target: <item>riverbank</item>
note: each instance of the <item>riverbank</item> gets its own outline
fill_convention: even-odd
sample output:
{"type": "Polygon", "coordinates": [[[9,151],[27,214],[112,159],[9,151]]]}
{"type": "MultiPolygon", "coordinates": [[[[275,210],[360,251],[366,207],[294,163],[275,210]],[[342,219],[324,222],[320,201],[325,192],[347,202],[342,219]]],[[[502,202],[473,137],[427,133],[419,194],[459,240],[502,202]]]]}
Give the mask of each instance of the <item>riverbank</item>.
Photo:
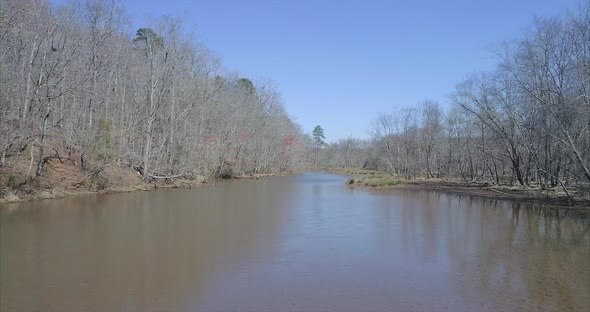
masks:
{"type": "Polygon", "coordinates": [[[320,170],[338,174],[347,175],[351,177],[346,183],[349,187],[365,187],[373,189],[394,189],[413,190],[436,191],[461,195],[504,200],[509,200],[518,202],[539,204],[545,206],[590,210],[590,196],[584,193],[581,189],[573,187],[568,188],[569,197],[562,188],[556,188],[549,190],[543,190],[539,187],[530,187],[526,189],[516,186],[500,186],[487,183],[457,181],[440,179],[414,179],[410,180],[396,177],[390,175],[382,172],[362,169],[319,168],[320,170]]]}
{"type": "MultiPolygon", "coordinates": [[[[4,186],[0,190],[0,204],[46,199],[54,199],[81,195],[119,193],[142,191],[150,191],[160,189],[184,188],[188,189],[213,185],[222,180],[213,177],[198,175],[169,178],[161,178],[145,181],[139,173],[132,168],[123,167],[113,163],[97,168],[90,169],[85,174],[74,162],[53,160],[47,160],[44,176],[36,177],[25,183],[26,170],[24,166],[10,172],[0,171],[0,185],[4,186]]],[[[230,179],[258,179],[269,176],[290,174],[288,172],[278,174],[268,174],[236,175],[230,179]]]]}
{"type": "Polygon", "coordinates": [[[36,177],[25,183],[26,175],[17,170],[10,173],[0,172],[0,185],[6,186],[0,192],[0,204],[44,199],[52,199],[91,194],[100,194],[117,193],[172,188],[187,188],[200,187],[210,183],[210,179],[202,176],[197,176],[192,179],[161,179],[145,182],[142,176],[131,168],[124,168],[114,164],[110,164],[97,171],[88,170],[85,174],[76,165],[51,161],[47,161],[47,173],[40,177],[36,177]]]}
{"type": "Polygon", "coordinates": [[[422,180],[400,181],[390,186],[378,186],[376,187],[386,188],[412,190],[438,191],[453,194],[514,201],[519,202],[523,202],[555,207],[581,209],[590,210],[590,198],[577,196],[569,198],[565,193],[555,190],[542,190],[539,188],[522,189],[517,187],[489,185],[484,183],[468,183],[453,181],[436,180],[422,180]]]}

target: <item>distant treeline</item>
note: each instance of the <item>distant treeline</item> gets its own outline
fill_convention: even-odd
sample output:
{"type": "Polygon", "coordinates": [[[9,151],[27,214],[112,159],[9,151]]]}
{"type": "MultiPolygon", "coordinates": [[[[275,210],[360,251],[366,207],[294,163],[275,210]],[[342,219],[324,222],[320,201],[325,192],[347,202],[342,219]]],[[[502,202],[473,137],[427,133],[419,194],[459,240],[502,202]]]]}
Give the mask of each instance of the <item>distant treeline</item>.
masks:
{"type": "Polygon", "coordinates": [[[323,165],[342,167],[361,167],[384,170],[407,178],[422,177],[462,178],[467,181],[487,181],[498,184],[537,185],[548,188],[571,184],[589,184],[590,178],[590,2],[586,2],[572,15],[535,19],[527,32],[519,39],[506,43],[496,51],[497,65],[494,71],[475,74],[458,84],[451,97],[452,106],[446,112],[435,102],[426,100],[417,108],[405,109],[381,116],[373,123],[371,140],[346,139],[323,147],[321,159],[323,165]]]}
{"type": "Polygon", "coordinates": [[[309,144],[300,127],[291,120],[283,108],[280,95],[272,83],[252,81],[224,70],[220,60],[186,32],[180,20],[162,17],[154,24],[135,30],[130,29],[127,15],[121,7],[121,1],[101,0],[72,1],[64,5],[55,5],[45,0],[0,0],[0,166],[9,171],[24,162],[29,167],[26,180],[43,175],[47,159],[67,157],[79,159],[81,167],[90,167],[115,162],[122,166],[133,167],[145,175],[171,176],[196,174],[219,175],[287,171],[299,164],[309,144]]]}

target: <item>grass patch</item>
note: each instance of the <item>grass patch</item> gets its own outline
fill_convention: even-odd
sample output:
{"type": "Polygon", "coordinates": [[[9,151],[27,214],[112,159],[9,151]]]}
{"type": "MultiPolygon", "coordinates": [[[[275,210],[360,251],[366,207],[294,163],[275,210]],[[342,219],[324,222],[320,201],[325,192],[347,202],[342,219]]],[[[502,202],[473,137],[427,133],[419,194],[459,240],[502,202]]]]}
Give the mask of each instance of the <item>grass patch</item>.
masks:
{"type": "Polygon", "coordinates": [[[373,187],[383,187],[394,186],[402,183],[401,182],[401,181],[396,179],[393,177],[376,177],[374,178],[367,178],[363,179],[361,183],[368,186],[373,187]]]}
{"type": "Polygon", "coordinates": [[[384,173],[376,170],[375,170],[359,168],[340,168],[334,167],[320,166],[319,169],[328,171],[341,174],[354,175],[369,175],[382,174],[384,173]]]}
{"type": "Polygon", "coordinates": [[[359,168],[342,168],[341,171],[348,174],[363,175],[373,175],[379,173],[378,171],[374,170],[365,169],[359,168]]]}

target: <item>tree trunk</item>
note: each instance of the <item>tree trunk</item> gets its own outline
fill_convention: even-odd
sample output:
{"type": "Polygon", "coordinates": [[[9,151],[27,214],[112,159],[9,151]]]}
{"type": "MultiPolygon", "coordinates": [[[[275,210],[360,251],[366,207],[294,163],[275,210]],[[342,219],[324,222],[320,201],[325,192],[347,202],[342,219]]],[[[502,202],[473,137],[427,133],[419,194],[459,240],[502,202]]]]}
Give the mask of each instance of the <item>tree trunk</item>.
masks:
{"type": "Polygon", "coordinates": [[[42,130],[39,142],[39,156],[37,166],[36,176],[41,176],[42,174],[43,169],[45,161],[44,156],[44,146],[45,142],[44,141],[46,133],[47,128],[47,124],[50,113],[48,109],[48,112],[44,115],[42,130]]]}

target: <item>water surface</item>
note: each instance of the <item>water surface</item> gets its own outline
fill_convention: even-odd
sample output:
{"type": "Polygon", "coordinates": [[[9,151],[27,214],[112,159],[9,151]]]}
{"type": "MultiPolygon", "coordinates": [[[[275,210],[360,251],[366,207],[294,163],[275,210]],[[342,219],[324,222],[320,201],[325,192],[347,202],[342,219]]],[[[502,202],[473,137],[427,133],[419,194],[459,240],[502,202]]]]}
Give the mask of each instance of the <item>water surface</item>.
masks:
{"type": "Polygon", "coordinates": [[[419,191],[393,191],[375,192],[345,187],[345,176],[309,173],[300,175],[228,182],[201,189],[86,196],[6,205],[0,208],[0,311],[366,311],[534,311],[541,310],[590,311],[590,217],[586,213],[555,209],[546,209],[507,202],[419,191]]]}

